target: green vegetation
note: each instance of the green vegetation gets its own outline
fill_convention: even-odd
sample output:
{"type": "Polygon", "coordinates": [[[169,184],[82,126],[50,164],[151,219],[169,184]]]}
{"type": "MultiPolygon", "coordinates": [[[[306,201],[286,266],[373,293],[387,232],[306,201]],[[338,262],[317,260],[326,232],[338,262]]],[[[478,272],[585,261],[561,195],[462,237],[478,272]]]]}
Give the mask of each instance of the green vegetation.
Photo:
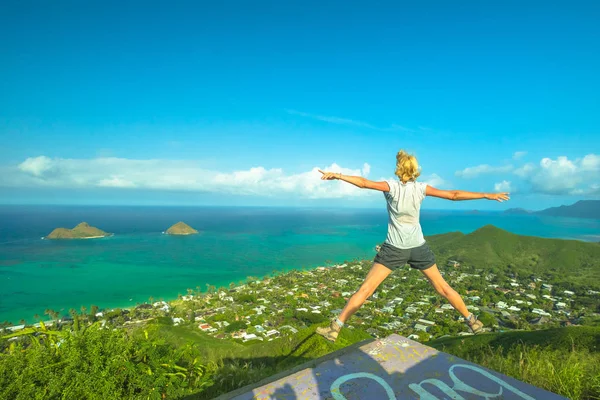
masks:
{"type": "Polygon", "coordinates": [[[80,239],[100,237],[108,236],[109,234],[95,227],[90,226],[87,222],[82,222],[72,229],[62,228],[56,228],[45,238],[50,239],[80,239]]]}
{"type": "Polygon", "coordinates": [[[133,329],[110,329],[97,322],[84,328],[76,329],[49,330],[44,326],[39,329],[31,328],[16,335],[8,335],[0,344],[0,399],[125,399],[153,399],[178,398],[191,394],[196,399],[207,399],[257,381],[299,364],[319,357],[369,337],[366,333],[358,330],[345,330],[336,344],[330,343],[315,335],[314,328],[305,329],[292,336],[266,343],[244,344],[221,340],[190,329],[157,322],[133,329]],[[9,337],[22,339],[16,342],[6,342],[9,337]]]}
{"type": "Polygon", "coordinates": [[[184,398],[207,399],[257,381],[371,336],[382,337],[395,333],[421,341],[458,356],[570,398],[600,398],[599,379],[584,377],[599,376],[600,320],[600,246],[590,243],[519,236],[488,226],[470,234],[450,233],[429,238],[430,246],[436,251],[441,272],[445,278],[464,298],[468,309],[479,315],[489,333],[475,337],[469,335],[459,316],[431,287],[421,273],[407,267],[395,270],[348,323],[335,345],[314,334],[315,328],[338,314],[348,298],[359,286],[371,265],[371,260],[356,260],[312,270],[277,272],[266,278],[249,277],[244,284],[218,288],[207,284],[205,292],[190,289],[176,300],[168,302],[151,300],[130,309],[99,310],[97,305],[66,316],[49,309],[45,313],[52,320],[37,326],[11,326],[0,323],[0,398],[33,399],[184,398]]]}
{"type": "Polygon", "coordinates": [[[465,338],[455,338],[441,339],[428,343],[432,347],[507,375],[572,399],[600,399],[600,327],[570,327],[531,332],[509,332],[501,334],[488,334],[465,338]]]}
{"type": "Polygon", "coordinates": [[[183,235],[196,234],[199,232],[183,222],[178,222],[167,229],[166,233],[172,235],[183,235]]]}
{"type": "Polygon", "coordinates": [[[543,278],[567,285],[575,283],[583,284],[587,283],[594,284],[597,289],[600,285],[600,247],[593,243],[572,240],[550,239],[517,235],[489,225],[469,234],[455,233],[444,234],[428,237],[429,244],[439,261],[457,260],[465,264],[486,268],[490,273],[503,271],[528,276],[534,274],[543,278]]]}

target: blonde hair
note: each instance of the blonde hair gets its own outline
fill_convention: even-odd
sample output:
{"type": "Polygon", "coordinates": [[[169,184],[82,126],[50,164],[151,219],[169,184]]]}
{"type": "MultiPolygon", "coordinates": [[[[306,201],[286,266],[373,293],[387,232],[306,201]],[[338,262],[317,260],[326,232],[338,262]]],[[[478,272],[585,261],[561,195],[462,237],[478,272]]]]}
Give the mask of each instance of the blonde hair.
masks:
{"type": "Polygon", "coordinates": [[[396,156],[397,161],[395,175],[404,183],[411,181],[415,181],[420,175],[420,169],[416,157],[407,153],[403,150],[400,150],[396,156]]]}

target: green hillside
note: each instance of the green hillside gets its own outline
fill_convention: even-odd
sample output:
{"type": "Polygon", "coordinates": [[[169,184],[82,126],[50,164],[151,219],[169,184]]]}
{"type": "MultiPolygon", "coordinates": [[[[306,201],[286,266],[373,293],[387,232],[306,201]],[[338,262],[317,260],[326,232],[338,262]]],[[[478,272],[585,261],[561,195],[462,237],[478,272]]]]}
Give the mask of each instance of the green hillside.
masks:
{"type": "Polygon", "coordinates": [[[439,339],[426,344],[437,349],[521,380],[572,399],[600,399],[600,327],[569,327],[537,331],[519,331],[481,335],[467,337],[439,339]]]}
{"type": "Polygon", "coordinates": [[[464,264],[488,269],[495,267],[503,269],[508,268],[520,274],[550,275],[556,280],[562,277],[573,283],[581,283],[600,282],[600,248],[597,244],[573,240],[550,239],[517,235],[490,225],[487,225],[469,234],[453,233],[432,236],[428,238],[428,243],[439,259],[438,263],[442,264],[449,259],[457,260],[464,264]]]}
{"type": "Polygon", "coordinates": [[[209,399],[251,383],[256,382],[308,361],[313,360],[362,340],[372,338],[367,333],[358,329],[345,329],[336,343],[331,343],[316,335],[314,326],[302,330],[293,336],[283,337],[275,341],[245,343],[216,339],[204,333],[191,331],[189,328],[164,325],[156,325],[153,329],[149,330],[151,339],[163,340],[176,348],[191,346],[197,351],[204,363],[210,363],[214,365],[214,372],[215,378],[211,386],[207,387],[195,396],[191,396],[190,399],[209,399]]]}

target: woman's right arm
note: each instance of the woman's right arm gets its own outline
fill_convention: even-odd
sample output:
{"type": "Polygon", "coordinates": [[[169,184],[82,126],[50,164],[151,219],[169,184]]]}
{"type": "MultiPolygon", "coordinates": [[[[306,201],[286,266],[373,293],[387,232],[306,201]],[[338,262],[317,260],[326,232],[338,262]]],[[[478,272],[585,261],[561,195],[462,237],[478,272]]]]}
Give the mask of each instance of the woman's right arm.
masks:
{"type": "Polygon", "coordinates": [[[501,202],[505,201],[510,200],[509,193],[484,193],[472,192],[457,190],[443,190],[437,189],[427,185],[426,190],[426,195],[454,201],[483,199],[494,200],[501,202]]]}

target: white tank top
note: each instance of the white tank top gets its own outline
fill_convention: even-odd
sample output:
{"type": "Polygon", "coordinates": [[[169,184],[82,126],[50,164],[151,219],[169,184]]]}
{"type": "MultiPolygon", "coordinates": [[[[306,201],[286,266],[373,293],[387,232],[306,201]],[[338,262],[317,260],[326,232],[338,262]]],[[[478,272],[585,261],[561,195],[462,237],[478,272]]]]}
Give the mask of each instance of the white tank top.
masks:
{"type": "Polygon", "coordinates": [[[390,180],[386,181],[390,188],[390,192],[383,192],[386,200],[389,219],[388,224],[387,243],[397,248],[406,249],[414,248],[423,245],[425,241],[419,221],[421,204],[426,195],[426,190],[427,184],[419,182],[411,182],[403,183],[398,180],[390,180]]]}

